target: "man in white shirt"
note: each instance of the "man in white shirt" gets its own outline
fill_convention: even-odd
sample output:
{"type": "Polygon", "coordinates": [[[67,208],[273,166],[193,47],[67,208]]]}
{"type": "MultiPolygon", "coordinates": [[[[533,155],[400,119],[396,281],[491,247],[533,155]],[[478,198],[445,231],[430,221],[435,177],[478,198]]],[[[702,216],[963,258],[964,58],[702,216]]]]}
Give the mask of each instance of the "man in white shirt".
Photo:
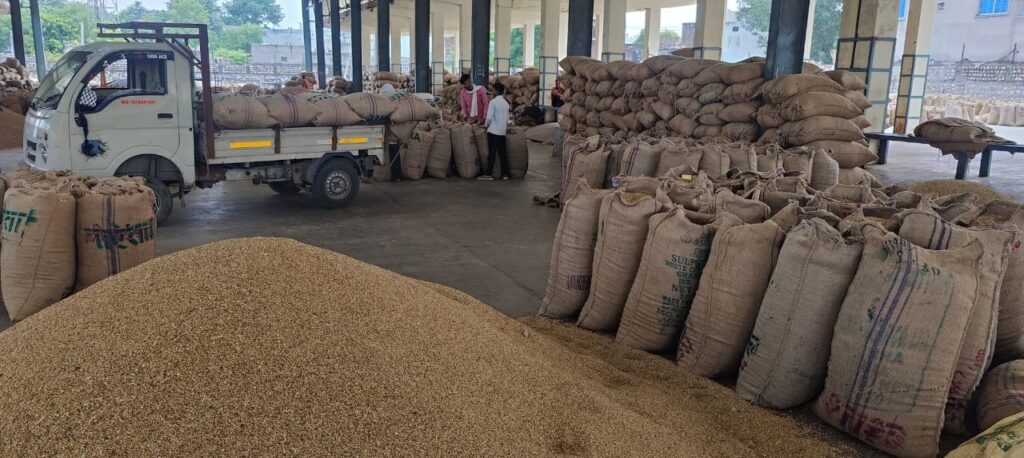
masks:
{"type": "Polygon", "coordinates": [[[494,83],[493,88],[495,96],[488,105],[487,112],[484,124],[487,131],[489,153],[485,171],[478,179],[483,180],[494,180],[493,171],[497,155],[501,162],[502,179],[509,179],[509,165],[506,141],[506,135],[509,122],[509,103],[504,99],[505,87],[500,83],[494,83]]]}

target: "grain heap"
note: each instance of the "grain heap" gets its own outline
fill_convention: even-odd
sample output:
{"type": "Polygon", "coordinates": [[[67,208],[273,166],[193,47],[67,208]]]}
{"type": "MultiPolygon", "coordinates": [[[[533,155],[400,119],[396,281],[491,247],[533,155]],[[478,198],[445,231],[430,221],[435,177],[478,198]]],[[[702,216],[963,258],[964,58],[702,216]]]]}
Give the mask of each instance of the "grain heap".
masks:
{"type": "Polygon", "coordinates": [[[601,358],[581,358],[579,345],[571,349],[525,325],[509,319],[461,292],[413,280],[341,255],[288,239],[232,239],[165,256],[98,284],[0,334],[0,427],[5,431],[0,453],[55,455],[140,455],[155,450],[188,455],[274,454],[281,450],[327,455],[585,455],[608,456],[749,455],[820,456],[848,454],[852,451],[833,448],[792,420],[757,411],[711,383],[678,373],[662,380],[641,375],[668,372],[665,362],[635,352],[622,360],[638,373],[623,372],[601,358]],[[376,292],[360,287],[368,277],[392,286],[376,292]]]}
{"type": "MultiPolygon", "coordinates": [[[[731,161],[765,162],[753,148],[726,154],[721,145],[686,140],[676,142],[638,136],[615,162],[608,159],[607,146],[599,135],[573,147],[566,176],[574,180],[553,246],[549,283],[540,314],[556,318],[574,318],[579,327],[613,333],[619,343],[653,352],[675,351],[677,362],[689,372],[713,378],[739,376],[735,387],[740,396],[757,405],[788,410],[813,402],[818,417],[874,447],[902,457],[937,454],[939,434],[963,435],[972,431],[969,408],[990,362],[1024,359],[1024,303],[1019,292],[1024,280],[1024,206],[997,200],[984,204],[975,194],[921,194],[896,187],[836,184],[820,188],[809,186],[795,158],[782,156],[773,172],[730,170],[722,174],[722,164],[731,161]],[[605,165],[619,163],[615,190],[600,190],[605,165]],[[667,157],[669,171],[652,178],[667,157]],[[903,329],[908,333],[897,340],[886,337],[903,329]],[[892,281],[903,284],[896,299],[892,281]]],[[[982,413],[989,425],[1005,415],[995,404],[982,413]]]]}
{"type": "Polygon", "coordinates": [[[19,110],[17,111],[4,107],[0,107],[0,149],[21,148],[23,145],[23,137],[25,121],[25,117],[19,110]]]}
{"type": "Polygon", "coordinates": [[[764,63],[755,57],[736,64],[671,56],[655,56],[639,64],[626,61],[604,63],[583,57],[570,57],[560,61],[569,90],[564,98],[567,102],[559,111],[561,125],[567,133],[589,137],[601,134],[612,146],[643,135],[657,138],[675,136],[724,142],[742,141],[781,145],[785,147],[808,146],[825,151],[841,164],[840,181],[847,184],[873,183],[873,178],[860,167],[878,158],[866,146],[861,129],[868,126],[860,111],[870,106],[864,94],[864,83],[852,73],[840,71],[824,72],[813,66],[806,66],[804,74],[787,76],[773,81],[764,82],[764,63]]]}

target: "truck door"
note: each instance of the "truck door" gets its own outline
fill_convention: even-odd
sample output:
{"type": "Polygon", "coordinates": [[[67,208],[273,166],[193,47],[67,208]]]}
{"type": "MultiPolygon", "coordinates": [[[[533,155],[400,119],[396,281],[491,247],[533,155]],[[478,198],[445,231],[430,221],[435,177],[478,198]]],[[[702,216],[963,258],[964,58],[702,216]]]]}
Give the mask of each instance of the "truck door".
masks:
{"type": "Polygon", "coordinates": [[[110,54],[103,59],[87,74],[76,104],[80,129],[72,129],[71,146],[80,151],[71,155],[74,170],[107,170],[112,164],[120,163],[128,157],[143,154],[161,154],[171,158],[180,148],[179,104],[174,94],[175,85],[173,67],[174,53],[167,51],[125,51],[110,54]]]}

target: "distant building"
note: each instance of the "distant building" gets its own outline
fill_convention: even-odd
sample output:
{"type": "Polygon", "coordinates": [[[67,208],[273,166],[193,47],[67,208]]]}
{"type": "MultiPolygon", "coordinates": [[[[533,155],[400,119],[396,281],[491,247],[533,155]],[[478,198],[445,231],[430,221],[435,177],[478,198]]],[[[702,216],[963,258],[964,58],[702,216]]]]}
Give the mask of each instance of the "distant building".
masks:
{"type": "Polygon", "coordinates": [[[742,23],[737,19],[737,12],[732,10],[726,10],[726,18],[723,42],[722,60],[728,62],[736,62],[754,56],[765,56],[766,50],[766,45],[761,43],[766,37],[759,32],[746,29],[742,23]]]}
{"type": "MultiPolygon", "coordinates": [[[[968,60],[979,62],[1004,60],[1020,62],[1024,61],[1024,3],[1019,0],[937,0],[931,47],[928,53],[934,61],[959,61],[962,57],[968,60]]],[[[908,0],[900,0],[899,16],[895,61],[902,58],[906,25],[906,16],[909,5],[908,0]]]]}
{"type": "MultiPolygon", "coordinates": [[[[250,63],[261,65],[305,65],[302,29],[264,29],[262,43],[251,45],[250,63]]],[[[349,33],[342,31],[341,36],[341,59],[343,64],[351,62],[351,37],[349,33]]],[[[331,68],[331,41],[325,40],[325,56],[327,56],[327,67],[331,68]]],[[[314,48],[313,57],[313,66],[316,67],[316,53],[314,48]]],[[[345,76],[350,76],[350,69],[343,69],[345,76]]]]}

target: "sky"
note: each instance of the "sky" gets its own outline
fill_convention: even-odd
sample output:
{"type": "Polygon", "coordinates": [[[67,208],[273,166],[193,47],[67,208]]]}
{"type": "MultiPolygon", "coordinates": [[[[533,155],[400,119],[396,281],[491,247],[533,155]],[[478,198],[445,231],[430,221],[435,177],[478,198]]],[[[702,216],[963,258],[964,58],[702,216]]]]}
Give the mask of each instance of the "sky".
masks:
{"type": "MultiPolygon", "coordinates": [[[[662,10],[662,27],[677,29],[681,23],[695,22],[696,6],[668,8],[662,10]]],[[[284,12],[285,18],[279,27],[286,28],[300,28],[301,22],[300,0],[277,0],[284,12]]],[[[632,12],[627,14],[627,35],[637,35],[644,27],[645,21],[643,12],[632,12]]],[[[167,0],[140,0],[144,6],[150,9],[162,9],[166,6],[167,0]]],[[[124,8],[135,0],[118,0],[118,7],[124,8]]],[[[728,8],[736,10],[736,0],[728,0],[728,8]]]]}

